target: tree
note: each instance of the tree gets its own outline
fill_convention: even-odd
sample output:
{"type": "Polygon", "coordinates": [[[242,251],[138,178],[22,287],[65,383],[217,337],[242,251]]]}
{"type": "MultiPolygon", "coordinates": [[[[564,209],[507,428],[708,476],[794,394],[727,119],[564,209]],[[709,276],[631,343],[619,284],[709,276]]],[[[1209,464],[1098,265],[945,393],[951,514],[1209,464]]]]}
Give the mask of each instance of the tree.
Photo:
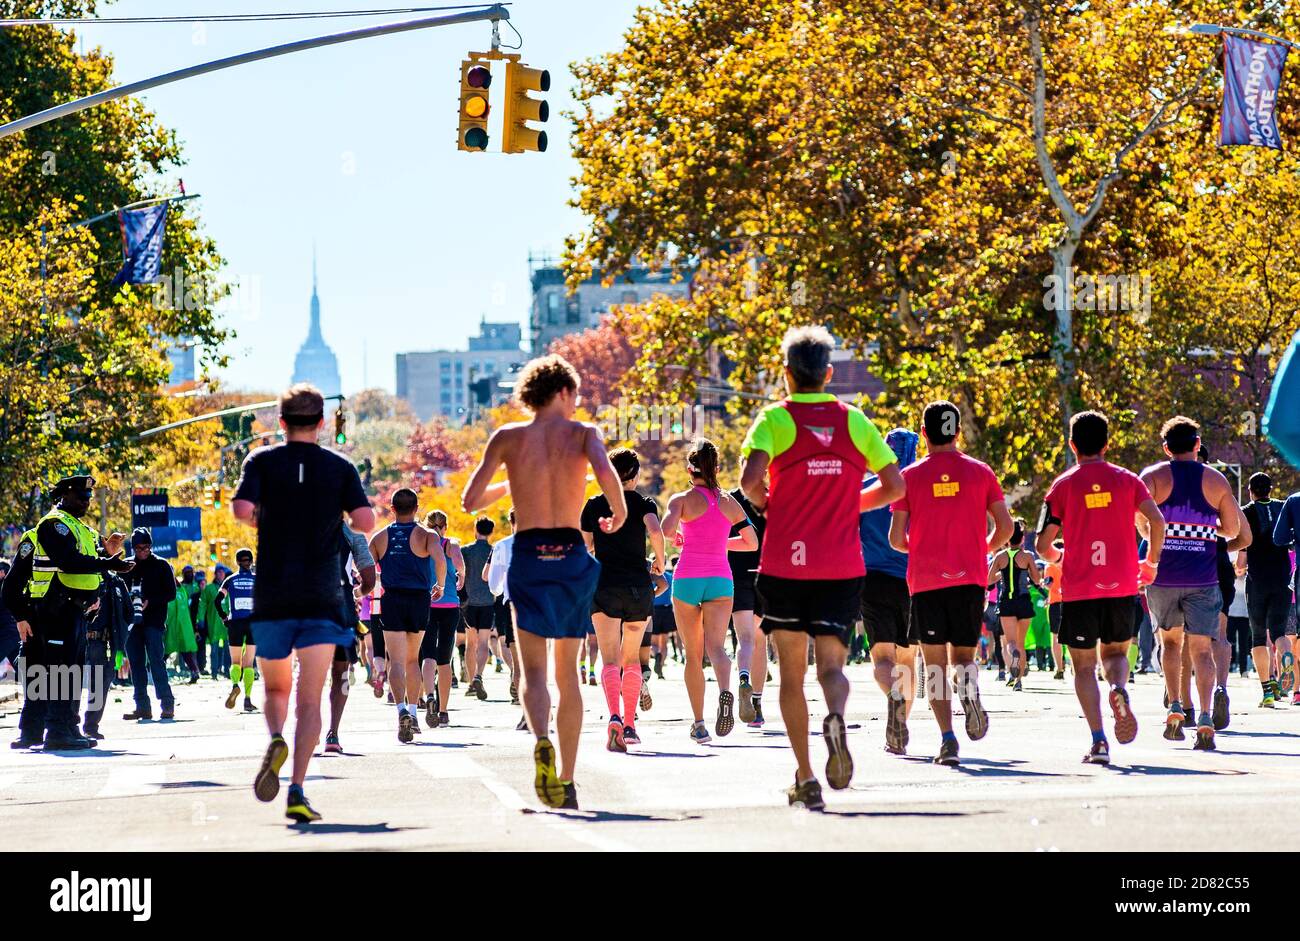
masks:
{"type": "Polygon", "coordinates": [[[605,314],[596,327],[559,337],[551,343],[548,353],[562,356],[575,367],[582,379],[581,392],[585,401],[596,407],[615,404],[619,396],[623,380],[636,361],[637,354],[626,334],[616,323],[613,314],[605,314]]]}
{"type": "MultiPolygon", "coordinates": [[[[1141,441],[1150,455],[1150,416],[1133,407],[1152,386],[1193,396],[1199,383],[1193,373],[1164,371],[1166,325],[1195,323],[1226,352],[1239,342],[1213,308],[1198,307],[1188,285],[1170,281],[1151,303],[1107,302],[1084,290],[1050,298],[1051,275],[1067,274],[1070,288],[1144,277],[1185,250],[1183,220],[1209,197],[1219,212],[1234,213],[1250,195],[1230,184],[1243,155],[1215,149],[1214,46],[1178,29],[1198,20],[1294,31],[1296,16],[1268,3],[1243,16],[1230,3],[1202,0],[1172,6],[1101,0],[1084,5],[992,2],[878,4],[864,0],[669,0],[638,13],[621,49],[577,66],[575,153],[581,167],[576,201],[588,224],[568,245],[569,278],[577,282],[597,268],[613,278],[639,257],[682,273],[697,269],[689,299],[659,298],[615,319],[640,355],[626,384],[658,399],[690,398],[712,355],[733,364],[729,380],[736,388],[764,395],[776,384],[779,339],[790,324],[820,322],[870,361],[888,390],[872,407],[879,420],[915,426],[925,400],[950,397],[961,407],[967,443],[1013,484],[1037,485],[1063,464],[1062,421],[1084,404],[1116,414],[1119,445],[1141,441]]],[[[1282,190],[1300,197],[1294,159],[1286,155],[1277,166],[1282,190]]],[[[1297,131],[1297,114],[1282,103],[1284,135],[1297,131]]]]}

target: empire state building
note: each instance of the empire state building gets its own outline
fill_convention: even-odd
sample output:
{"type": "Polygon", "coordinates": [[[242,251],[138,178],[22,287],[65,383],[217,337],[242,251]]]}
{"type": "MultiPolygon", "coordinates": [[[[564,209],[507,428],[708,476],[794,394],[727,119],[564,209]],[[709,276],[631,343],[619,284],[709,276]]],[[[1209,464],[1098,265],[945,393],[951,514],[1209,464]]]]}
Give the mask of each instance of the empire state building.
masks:
{"type": "Polygon", "coordinates": [[[321,329],[320,303],[317,290],[316,261],[313,253],[313,282],[310,306],[310,325],[307,338],[297,353],[292,380],[294,384],[305,382],[315,385],[325,397],[341,394],[341,383],[335,354],[324,340],[321,329]]]}

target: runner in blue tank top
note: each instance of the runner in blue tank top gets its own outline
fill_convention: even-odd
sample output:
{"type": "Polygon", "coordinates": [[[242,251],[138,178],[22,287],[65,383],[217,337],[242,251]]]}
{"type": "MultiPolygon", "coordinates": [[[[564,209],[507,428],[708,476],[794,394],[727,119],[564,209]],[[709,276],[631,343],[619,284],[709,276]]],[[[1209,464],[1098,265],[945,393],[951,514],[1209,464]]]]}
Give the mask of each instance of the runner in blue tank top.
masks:
{"type": "MultiPolygon", "coordinates": [[[[1213,644],[1219,635],[1219,615],[1222,604],[1217,568],[1217,537],[1224,536],[1231,551],[1245,547],[1251,536],[1228,481],[1222,474],[1196,460],[1201,444],[1198,423],[1180,415],[1164,423],[1161,434],[1168,461],[1146,468],[1141,476],[1166,521],[1166,540],[1159,560],[1148,560],[1158,566],[1154,581],[1146,590],[1153,626],[1160,631],[1163,668],[1169,702],[1165,738],[1176,741],[1184,739],[1185,707],[1190,707],[1190,684],[1184,681],[1188,666],[1183,657],[1184,633],[1201,708],[1197,716],[1196,750],[1214,750],[1213,700],[1222,698],[1222,709],[1226,712],[1226,691],[1217,686],[1213,644]]],[[[1145,519],[1138,519],[1139,528],[1146,537],[1145,519]]]]}
{"type": "Polygon", "coordinates": [[[383,608],[383,634],[389,669],[389,685],[398,708],[398,738],[401,743],[410,743],[418,729],[417,704],[421,686],[418,653],[429,619],[430,598],[440,596],[446,572],[446,560],[437,536],[414,521],[419,499],[410,488],[401,488],[392,496],[391,507],[396,521],[375,534],[369,547],[380,568],[384,587],[383,608]]]}

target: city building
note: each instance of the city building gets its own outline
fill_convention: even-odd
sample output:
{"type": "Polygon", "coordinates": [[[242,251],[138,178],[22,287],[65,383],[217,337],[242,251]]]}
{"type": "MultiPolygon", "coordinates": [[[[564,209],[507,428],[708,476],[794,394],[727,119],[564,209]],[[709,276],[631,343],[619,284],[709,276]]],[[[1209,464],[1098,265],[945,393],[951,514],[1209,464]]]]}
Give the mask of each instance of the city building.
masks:
{"type": "Polygon", "coordinates": [[[602,273],[598,270],[580,284],[572,295],[567,293],[564,271],[557,261],[547,256],[529,256],[532,297],[530,320],[530,338],[533,355],[541,355],[557,337],[598,326],[601,317],[614,305],[640,303],[656,295],[683,297],[689,293],[689,279],[674,282],[668,270],[655,272],[643,266],[636,266],[617,278],[607,287],[601,284],[602,273]]]}
{"type": "Polygon", "coordinates": [[[341,383],[336,356],[324,339],[321,328],[321,314],[317,286],[316,259],[313,251],[312,280],[312,294],[310,304],[310,325],[307,337],[297,354],[292,379],[292,383],[308,382],[315,386],[326,396],[333,396],[341,394],[341,383]]]}
{"type": "Polygon", "coordinates": [[[196,359],[194,341],[190,338],[179,338],[175,345],[168,348],[167,354],[171,367],[171,373],[168,382],[169,386],[179,386],[195,382],[196,378],[196,359]]]}
{"type": "Polygon", "coordinates": [[[522,327],[519,323],[490,322],[483,320],[478,336],[469,338],[469,349],[398,353],[396,359],[396,395],[409,403],[419,420],[426,421],[438,415],[456,424],[473,420],[478,408],[500,404],[509,397],[509,390],[500,387],[500,382],[511,375],[527,358],[521,347],[522,327]],[[487,380],[480,388],[487,393],[487,402],[476,399],[471,384],[487,380]]]}

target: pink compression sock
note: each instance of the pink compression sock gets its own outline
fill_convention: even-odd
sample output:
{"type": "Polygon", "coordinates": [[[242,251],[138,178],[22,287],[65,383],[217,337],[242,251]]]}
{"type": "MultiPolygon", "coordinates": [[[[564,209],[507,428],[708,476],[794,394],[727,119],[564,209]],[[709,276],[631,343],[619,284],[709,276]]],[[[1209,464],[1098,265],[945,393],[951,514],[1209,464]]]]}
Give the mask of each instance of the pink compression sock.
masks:
{"type": "Polygon", "coordinates": [[[623,720],[625,725],[634,726],[639,699],[643,681],[641,670],[634,666],[624,670],[622,677],[622,696],[624,705],[623,720]]]}
{"type": "Polygon", "coordinates": [[[605,665],[602,670],[601,675],[602,684],[607,702],[607,706],[610,714],[615,715],[619,714],[619,698],[621,671],[618,666],[610,665],[605,665]]]}

